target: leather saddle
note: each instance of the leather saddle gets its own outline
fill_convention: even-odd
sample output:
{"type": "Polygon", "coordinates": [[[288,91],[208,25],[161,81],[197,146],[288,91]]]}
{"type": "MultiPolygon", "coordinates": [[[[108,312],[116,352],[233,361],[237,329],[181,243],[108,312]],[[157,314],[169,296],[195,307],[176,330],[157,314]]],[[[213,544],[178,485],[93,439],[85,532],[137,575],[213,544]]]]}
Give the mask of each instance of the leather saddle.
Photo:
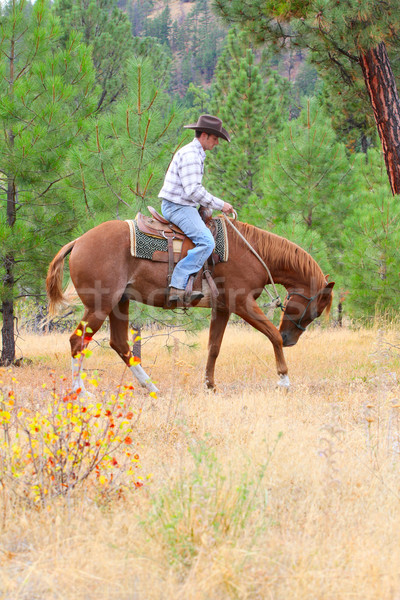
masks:
{"type": "MultiPolygon", "coordinates": [[[[157,212],[151,205],[147,207],[151,217],[138,213],[136,217],[137,228],[143,233],[152,237],[167,240],[168,246],[173,248],[174,260],[175,263],[185,256],[190,249],[194,247],[194,243],[189,239],[179,227],[170,222],[157,212]]],[[[203,220],[213,235],[215,240],[217,232],[216,227],[211,218],[212,210],[200,207],[199,212],[203,220]]],[[[161,251],[155,251],[153,255],[153,260],[164,262],[168,261],[166,253],[161,251]]],[[[211,257],[214,265],[220,262],[220,256],[214,251],[211,257]]]]}
{"type": "MultiPolygon", "coordinates": [[[[194,243],[187,237],[179,227],[168,221],[152,207],[148,206],[148,210],[151,215],[151,217],[138,213],[136,217],[137,228],[143,233],[153,237],[167,240],[168,248],[167,252],[163,251],[155,251],[153,254],[153,260],[163,262],[168,262],[168,287],[169,287],[175,262],[176,263],[185,256],[190,249],[194,247],[194,243]]],[[[218,291],[212,277],[210,269],[221,260],[219,256],[215,251],[204,267],[199,272],[199,276],[203,272],[206,279],[211,289],[211,293],[214,298],[218,296],[218,291]]],[[[217,231],[216,227],[211,218],[212,210],[200,208],[200,216],[209,228],[215,239],[217,231]]],[[[195,277],[190,276],[186,292],[190,298],[193,288],[195,277]]],[[[166,295],[168,298],[168,288],[166,295]]]]}
{"type": "Polygon", "coordinates": [[[148,235],[159,238],[164,238],[168,239],[170,236],[177,239],[182,240],[186,237],[180,228],[168,221],[152,207],[148,206],[147,208],[152,216],[151,217],[138,213],[136,219],[139,230],[148,235]]]}

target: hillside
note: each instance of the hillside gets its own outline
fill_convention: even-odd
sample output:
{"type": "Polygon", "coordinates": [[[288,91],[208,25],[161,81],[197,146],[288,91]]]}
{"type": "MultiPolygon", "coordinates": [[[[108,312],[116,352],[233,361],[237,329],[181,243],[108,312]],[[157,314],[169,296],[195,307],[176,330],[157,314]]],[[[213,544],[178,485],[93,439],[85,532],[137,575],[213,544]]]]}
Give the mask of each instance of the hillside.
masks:
{"type": "Polygon", "coordinates": [[[173,62],[172,71],[171,91],[184,96],[190,83],[202,86],[211,82],[217,62],[222,50],[227,31],[226,27],[218,16],[211,10],[211,0],[199,0],[192,2],[184,2],[180,0],[134,0],[122,7],[127,13],[132,24],[132,33],[139,37],[151,37],[157,39],[171,54],[173,62]]]}
{"type": "MultiPolygon", "coordinates": [[[[203,87],[208,87],[212,80],[217,62],[223,48],[228,27],[213,10],[211,0],[193,0],[189,2],[181,0],[133,0],[125,9],[132,23],[132,31],[135,36],[144,37],[149,36],[155,38],[171,52],[173,62],[171,87],[172,91],[184,96],[190,83],[203,87]]],[[[289,51],[278,54],[274,60],[274,67],[280,74],[291,82],[295,81],[304,64],[304,53],[289,51]]]]}
{"type": "MultiPolygon", "coordinates": [[[[170,12],[171,20],[180,23],[184,22],[196,3],[196,0],[188,1],[184,2],[181,0],[169,0],[168,4],[170,12]]],[[[165,0],[156,0],[154,3],[154,7],[152,11],[149,16],[149,18],[153,18],[159,16],[165,8],[166,4],[165,0]]]]}

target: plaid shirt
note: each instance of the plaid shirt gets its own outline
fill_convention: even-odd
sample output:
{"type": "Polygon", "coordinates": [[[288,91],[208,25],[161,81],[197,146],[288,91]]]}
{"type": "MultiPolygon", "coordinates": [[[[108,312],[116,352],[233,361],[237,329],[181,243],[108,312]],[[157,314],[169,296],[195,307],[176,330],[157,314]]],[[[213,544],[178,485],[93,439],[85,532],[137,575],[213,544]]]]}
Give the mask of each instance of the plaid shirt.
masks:
{"type": "Polygon", "coordinates": [[[180,205],[191,206],[197,206],[197,204],[214,209],[221,210],[224,204],[224,201],[210,194],[202,185],[202,180],[204,169],[205,151],[196,137],[192,142],[179,149],[174,156],[166,174],[163,186],[159,194],[160,198],[173,202],[180,205]]]}

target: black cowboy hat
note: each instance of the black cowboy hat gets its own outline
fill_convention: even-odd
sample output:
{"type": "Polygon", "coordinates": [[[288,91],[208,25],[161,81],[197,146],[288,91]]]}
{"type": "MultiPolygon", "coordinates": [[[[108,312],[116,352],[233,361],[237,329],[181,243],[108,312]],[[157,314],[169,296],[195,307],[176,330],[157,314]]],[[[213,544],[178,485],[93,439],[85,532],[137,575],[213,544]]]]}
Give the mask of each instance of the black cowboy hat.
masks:
{"type": "Polygon", "coordinates": [[[222,126],[222,121],[217,117],[206,114],[200,116],[196,124],[190,124],[183,127],[204,132],[210,134],[215,135],[229,142],[231,141],[228,133],[222,126]]]}

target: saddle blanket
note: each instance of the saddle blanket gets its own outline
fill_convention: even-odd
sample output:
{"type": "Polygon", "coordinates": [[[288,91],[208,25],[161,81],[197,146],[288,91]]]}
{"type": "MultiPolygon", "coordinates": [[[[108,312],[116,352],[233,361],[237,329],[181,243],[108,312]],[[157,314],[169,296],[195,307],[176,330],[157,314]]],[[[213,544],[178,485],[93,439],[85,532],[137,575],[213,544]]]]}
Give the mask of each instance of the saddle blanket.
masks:
{"type": "MultiPolygon", "coordinates": [[[[168,249],[168,244],[166,239],[161,237],[159,238],[146,234],[139,230],[136,220],[127,220],[130,230],[130,237],[131,255],[138,258],[154,260],[153,256],[155,252],[163,252],[167,253],[168,249]]],[[[217,217],[213,219],[216,229],[216,236],[215,251],[218,255],[221,262],[227,262],[229,254],[229,249],[226,226],[225,222],[221,218],[217,217]]],[[[174,254],[180,253],[183,241],[174,239],[173,244],[174,254]]]]}

